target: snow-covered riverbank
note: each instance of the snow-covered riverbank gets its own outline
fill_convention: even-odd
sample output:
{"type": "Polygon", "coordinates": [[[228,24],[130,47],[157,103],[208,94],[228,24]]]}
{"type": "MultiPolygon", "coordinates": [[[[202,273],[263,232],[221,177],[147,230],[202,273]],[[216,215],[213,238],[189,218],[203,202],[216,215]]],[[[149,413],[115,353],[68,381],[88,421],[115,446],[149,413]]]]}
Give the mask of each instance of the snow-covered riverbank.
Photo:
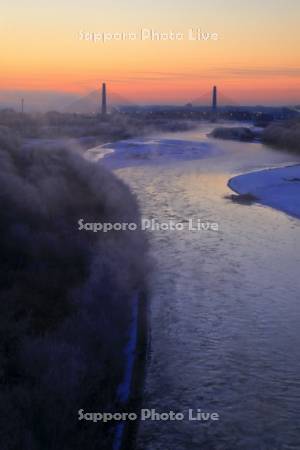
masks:
{"type": "Polygon", "coordinates": [[[258,202],[273,207],[293,216],[300,218],[300,164],[295,165],[252,172],[237,176],[230,179],[228,183],[229,187],[239,194],[251,194],[256,197],[258,202]]]}

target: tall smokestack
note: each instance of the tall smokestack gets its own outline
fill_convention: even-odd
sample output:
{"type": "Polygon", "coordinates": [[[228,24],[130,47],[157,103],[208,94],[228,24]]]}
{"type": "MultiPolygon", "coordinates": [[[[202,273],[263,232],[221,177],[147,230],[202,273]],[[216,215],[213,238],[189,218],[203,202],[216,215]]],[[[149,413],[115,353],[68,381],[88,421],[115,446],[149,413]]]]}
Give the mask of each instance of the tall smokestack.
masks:
{"type": "Polygon", "coordinates": [[[102,106],[101,111],[102,115],[106,115],[107,111],[107,104],[106,89],[106,85],[104,82],[102,85],[102,106]]]}
{"type": "Polygon", "coordinates": [[[215,86],[213,87],[212,100],[212,111],[215,113],[217,110],[217,87],[215,86]]]}

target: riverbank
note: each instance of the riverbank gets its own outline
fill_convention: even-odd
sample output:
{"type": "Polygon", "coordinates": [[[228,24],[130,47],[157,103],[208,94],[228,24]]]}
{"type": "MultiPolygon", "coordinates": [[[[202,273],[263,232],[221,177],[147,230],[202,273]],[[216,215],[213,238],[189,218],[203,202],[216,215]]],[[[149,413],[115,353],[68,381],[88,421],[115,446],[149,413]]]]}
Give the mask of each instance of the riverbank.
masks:
{"type": "Polygon", "coordinates": [[[234,191],[242,195],[251,195],[255,197],[259,203],[282,211],[295,217],[300,218],[300,164],[295,165],[252,172],[244,174],[231,178],[228,182],[228,186],[234,191]]]}
{"type": "MultiPolygon", "coordinates": [[[[149,339],[148,300],[147,290],[145,289],[139,296],[137,306],[136,334],[135,347],[133,353],[134,360],[132,369],[130,387],[128,399],[126,403],[126,410],[132,412],[136,413],[139,418],[143,399],[143,395],[146,372],[146,367],[148,355],[149,339]]],[[[139,420],[137,421],[127,421],[124,425],[122,432],[119,449],[122,450],[131,450],[136,448],[136,441],[139,425],[139,420]]]]}

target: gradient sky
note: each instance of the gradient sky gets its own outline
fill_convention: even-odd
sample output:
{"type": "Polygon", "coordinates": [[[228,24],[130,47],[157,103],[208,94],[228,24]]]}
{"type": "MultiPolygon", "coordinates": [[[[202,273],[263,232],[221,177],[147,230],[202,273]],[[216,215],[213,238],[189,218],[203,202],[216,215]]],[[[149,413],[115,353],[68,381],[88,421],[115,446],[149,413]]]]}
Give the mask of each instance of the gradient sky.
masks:
{"type": "Polygon", "coordinates": [[[144,102],[185,102],[200,98],[216,83],[223,94],[239,104],[248,103],[280,104],[285,103],[300,103],[300,0],[181,0],[131,0],[127,2],[123,0],[106,1],[98,0],[10,0],[1,5],[0,34],[1,67],[0,76],[0,90],[48,90],[86,93],[98,87],[100,82],[107,81],[109,89],[133,101],[144,102]],[[104,44],[79,41],[78,31],[137,32],[143,27],[165,32],[170,30],[186,32],[190,28],[200,28],[204,31],[219,33],[219,40],[206,42],[176,41],[131,41],[111,42],[104,44]]]}

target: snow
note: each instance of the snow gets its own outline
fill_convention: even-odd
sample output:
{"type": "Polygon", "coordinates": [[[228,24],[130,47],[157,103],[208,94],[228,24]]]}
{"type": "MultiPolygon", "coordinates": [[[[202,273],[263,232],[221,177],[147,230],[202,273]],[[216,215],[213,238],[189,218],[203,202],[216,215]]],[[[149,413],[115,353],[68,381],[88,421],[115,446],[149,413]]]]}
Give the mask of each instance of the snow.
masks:
{"type": "MultiPolygon", "coordinates": [[[[117,397],[120,402],[125,405],[129,400],[135,360],[137,347],[138,318],[138,293],[133,298],[132,312],[132,316],[129,334],[129,338],[127,344],[125,348],[125,369],[124,376],[122,382],[119,386],[117,392],[117,397]]],[[[122,447],[122,443],[125,426],[124,422],[121,422],[116,425],[114,439],[113,450],[118,450],[122,447]]]]}
{"type": "Polygon", "coordinates": [[[297,165],[275,168],[247,173],[231,178],[228,183],[230,188],[240,194],[250,193],[257,197],[258,201],[263,204],[267,205],[282,211],[290,215],[300,218],[300,166],[298,163],[297,165]]]}
{"type": "Polygon", "coordinates": [[[125,361],[126,359],[124,377],[121,384],[119,385],[117,394],[118,398],[121,403],[125,403],[129,401],[130,390],[133,372],[133,368],[135,360],[135,355],[137,343],[138,314],[138,295],[136,294],[133,298],[132,312],[132,316],[129,335],[129,339],[126,346],[125,351],[125,361]]]}
{"type": "Polygon", "coordinates": [[[93,158],[96,159],[98,150],[99,154],[98,159],[106,159],[119,161],[124,163],[129,160],[131,164],[147,161],[155,163],[159,160],[160,163],[172,160],[193,160],[211,157],[220,154],[220,150],[214,145],[208,142],[188,141],[177,139],[148,139],[130,139],[113,143],[106,144],[92,149],[93,158]]]}

